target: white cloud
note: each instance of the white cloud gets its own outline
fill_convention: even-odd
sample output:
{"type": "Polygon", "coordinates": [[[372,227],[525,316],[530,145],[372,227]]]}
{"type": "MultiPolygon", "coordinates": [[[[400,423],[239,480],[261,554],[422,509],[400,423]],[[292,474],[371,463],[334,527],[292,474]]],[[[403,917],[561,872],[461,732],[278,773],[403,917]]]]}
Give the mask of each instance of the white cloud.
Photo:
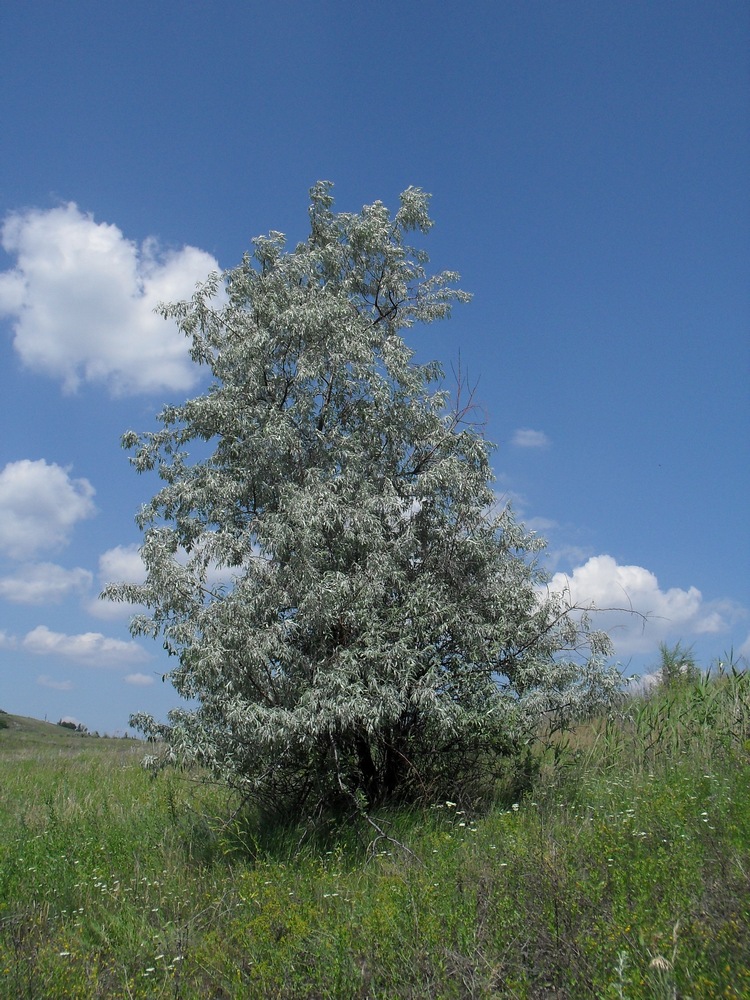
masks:
{"type": "Polygon", "coordinates": [[[0,578],[0,597],[15,603],[35,604],[58,603],[72,594],[86,591],[91,585],[94,576],[87,570],[80,568],[68,570],[58,565],[49,563],[31,563],[19,567],[13,575],[0,578]]]}
{"type": "Polygon", "coordinates": [[[9,635],[5,630],[0,630],[0,649],[16,649],[18,644],[16,637],[9,635]]]}
{"type": "Polygon", "coordinates": [[[49,210],[29,210],[8,215],[1,231],[2,246],[17,260],[14,268],[0,274],[0,312],[13,318],[14,346],[27,367],[63,380],[65,391],[75,391],[82,381],[104,383],[117,394],[170,390],[185,391],[195,384],[198,369],[189,359],[187,341],[172,322],[167,322],[152,311],[158,303],[191,298],[197,284],[219,268],[217,261],[205,251],[188,246],[176,251],[163,251],[153,238],[140,245],[126,238],[117,226],[98,222],[71,203],[49,210]]]}
{"type": "Polygon", "coordinates": [[[548,574],[554,573],[560,565],[566,565],[573,566],[585,562],[591,555],[591,550],[586,547],[573,544],[564,544],[551,547],[546,549],[544,555],[544,568],[548,574]]]}
{"type": "Polygon", "coordinates": [[[26,558],[43,549],[58,549],[66,544],[70,533],[75,523],[96,513],[93,498],[95,491],[87,479],[71,479],[68,471],[53,463],[49,464],[44,460],[22,460],[7,464],[0,472],[0,550],[15,558],[26,558]]]}
{"type": "Polygon", "coordinates": [[[725,631],[742,610],[728,601],[706,602],[697,588],[661,590],[655,575],[641,566],[620,565],[610,555],[597,555],[573,570],[572,574],[556,573],[548,584],[550,590],[567,592],[572,603],[583,607],[594,606],[605,610],[595,616],[595,626],[610,632],[618,656],[654,652],[660,642],[725,631]],[[633,610],[634,615],[607,609],[633,610]]]}
{"type": "Polygon", "coordinates": [[[47,675],[40,675],[37,679],[37,684],[41,686],[60,691],[68,691],[73,689],[73,683],[69,680],[57,681],[51,678],[47,675]]]}
{"type": "MultiPolygon", "coordinates": [[[[138,584],[145,582],[146,576],[146,569],[140,555],[140,546],[135,544],[117,546],[104,552],[100,557],[98,575],[100,590],[108,584],[124,582],[138,584]]],[[[98,598],[87,603],[87,611],[96,618],[108,620],[126,619],[145,610],[143,606],[130,603],[103,600],[98,598]]]]}
{"type": "Polygon", "coordinates": [[[21,642],[22,647],[32,653],[40,655],[55,655],[76,661],[85,665],[106,667],[147,661],[149,657],[145,650],[132,641],[124,641],[105,637],[100,633],[93,632],[75,635],[68,635],[52,631],[46,626],[40,625],[28,633],[21,642]]]}
{"type": "MultiPolygon", "coordinates": [[[[141,558],[139,544],[117,546],[103,553],[99,560],[99,582],[102,589],[109,583],[128,583],[139,584],[145,582],[147,574],[145,566],[141,558]]],[[[102,620],[113,620],[127,618],[133,615],[149,611],[142,605],[98,599],[87,603],[87,612],[102,620]]],[[[209,587],[231,587],[237,574],[236,568],[224,567],[220,568],[213,564],[208,564],[206,582],[209,587]]],[[[183,548],[179,548],[175,557],[178,562],[184,565],[189,557],[183,548]]]]}
{"type": "Polygon", "coordinates": [[[512,437],[511,442],[514,446],[525,448],[545,448],[549,446],[551,442],[547,435],[542,431],[525,428],[516,429],[512,437]]]}
{"type": "Polygon", "coordinates": [[[147,686],[154,683],[154,677],[141,673],[134,673],[128,675],[124,678],[125,682],[132,685],[141,686],[147,686]]]}
{"type": "Polygon", "coordinates": [[[638,695],[642,695],[647,693],[659,683],[661,679],[659,672],[650,672],[639,675],[637,674],[628,678],[628,685],[627,690],[631,693],[638,695]]]}
{"type": "Polygon", "coordinates": [[[128,545],[119,545],[104,552],[99,559],[99,574],[102,584],[121,581],[139,584],[144,582],[146,578],[146,569],[140,554],[140,547],[137,543],[128,545]]]}

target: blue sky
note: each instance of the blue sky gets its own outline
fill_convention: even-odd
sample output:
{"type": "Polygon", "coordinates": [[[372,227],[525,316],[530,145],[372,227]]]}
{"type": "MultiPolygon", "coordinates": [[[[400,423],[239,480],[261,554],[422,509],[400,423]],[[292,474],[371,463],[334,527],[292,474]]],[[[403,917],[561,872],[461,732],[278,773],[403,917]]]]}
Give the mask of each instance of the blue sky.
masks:
{"type": "Polygon", "coordinates": [[[131,641],[123,609],[96,600],[102,583],[138,573],[136,510],[158,488],[156,479],[136,476],[118,442],[125,429],[150,430],[160,406],[201,390],[179,335],[151,312],[160,299],[185,298],[210,269],[236,265],[252,237],[276,228],[293,242],[306,236],[307,189],[318,179],[333,180],[339,210],[353,211],[378,199],[393,207],[409,184],[431,191],[435,226],[426,243],[435,269],[456,268],[474,299],[448,322],[411,333],[419,359],[437,358],[448,368],[458,360],[478,386],[500,491],[549,542],[547,569],[581,601],[635,608],[650,620],[602,615],[627,670],[649,670],[661,641],[690,644],[704,665],[730,648],[750,654],[749,407],[750,345],[750,8],[743,2],[410,2],[130,2],[118,5],[27,1],[0,10],[2,146],[0,165],[0,708],[54,720],[70,716],[104,732],[123,731],[132,710],[164,715],[177,696],[159,677],[169,666],[158,642],[131,641]]]}

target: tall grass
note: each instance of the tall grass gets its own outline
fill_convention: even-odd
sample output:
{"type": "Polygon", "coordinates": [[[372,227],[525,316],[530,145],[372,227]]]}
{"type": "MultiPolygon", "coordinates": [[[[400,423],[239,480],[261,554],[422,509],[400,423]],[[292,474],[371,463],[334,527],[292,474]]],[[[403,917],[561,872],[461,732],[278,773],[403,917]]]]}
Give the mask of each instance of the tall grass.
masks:
{"type": "Polygon", "coordinates": [[[56,749],[18,757],[0,733],[0,995],[17,1000],[61,998],[396,998],[703,998],[750,997],[750,678],[734,668],[629,699],[618,716],[582,724],[557,751],[539,749],[538,772],[524,796],[472,815],[449,802],[375,817],[389,839],[376,837],[374,829],[344,823],[316,830],[259,828],[252,817],[230,815],[222,792],[175,773],[153,780],[139,768],[134,742],[81,740],[72,756],[56,749]]]}

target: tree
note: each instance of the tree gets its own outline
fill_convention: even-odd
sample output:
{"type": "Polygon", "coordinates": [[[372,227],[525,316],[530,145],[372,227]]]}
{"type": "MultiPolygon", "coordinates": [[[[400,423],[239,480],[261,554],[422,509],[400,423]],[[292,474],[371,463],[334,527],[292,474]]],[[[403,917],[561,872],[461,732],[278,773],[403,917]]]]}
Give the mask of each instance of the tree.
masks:
{"type": "Polygon", "coordinates": [[[452,303],[467,301],[452,272],[426,276],[427,254],[407,243],[408,233],[429,231],[428,196],[416,187],[406,190],[393,218],[379,201],[356,214],[334,214],[331,184],[319,182],[311,191],[310,236],[290,253],[280,232],[257,238],[239,266],[199,286],[192,300],[162,307],[190,339],[193,360],[211,371],[211,385],[201,396],[161,410],[159,431],[122,438],[139,473],[157,468],[164,485],[138,515],[147,579],[142,585],[110,584],[104,596],[145,605],[151,613],[133,618],[133,634],[159,636],[179,664],[167,675],[180,695],[198,705],[170,711],[168,724],[140,714],[130,724],[161,744],[160,760],[197,764],[264,805],[314,809],[352,798],[369,803],[417,798],[468,789],[501,757],[515,753],[545,714],[595,704],[615,682],[596,656],[581,663],[577,654],[586,642],[595,654],[606,652],[606,637],[589,632],[587,619],[575,618],[561,596],[545,594],[535,557],[544,544],[517,523],[510,508],[497,509],[488,444],[460,404],[450,410],[439,364],[417,364],[400,331],[448,316],[452,303]],[[203,456],[190,461],[188,444],[203,456]]]}
{"type": "Polygon", "coordinates": [[[662,688],[671,689],[681,685],[689,685],[695,682],[700,676],[700,670],[691,648],[684,648],[681,642],[677,642],[672,648],[665,641],[659,644],[660,661],[657,674],[662,688]]]}

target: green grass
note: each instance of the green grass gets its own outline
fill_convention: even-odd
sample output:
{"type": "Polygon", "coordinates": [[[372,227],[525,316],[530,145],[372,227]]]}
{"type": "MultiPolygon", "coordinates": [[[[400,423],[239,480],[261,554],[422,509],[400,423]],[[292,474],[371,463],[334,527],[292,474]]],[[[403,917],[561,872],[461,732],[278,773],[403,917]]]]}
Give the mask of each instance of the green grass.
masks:
{"type": "Polygon", "coordinates": [[[541,751],[539,775],[523,799],[473,815],[447,803],[375,817],[392,839],[375,839],[375,829],[350,823],[309,834],[303,829],[260,829],[245,817],[221,826],[229,806],[221,791],[172,772],[153,780],[137,764],[143,748],[134,741],[97,739],[5,715],[9,727],[0,730],[0,996],[21,1000],[60,998],[405,998],[742,998],[750,992],[750,678],[733,672],[632,700],[618,719],[584,724],[557,753],[541,751]]]}

